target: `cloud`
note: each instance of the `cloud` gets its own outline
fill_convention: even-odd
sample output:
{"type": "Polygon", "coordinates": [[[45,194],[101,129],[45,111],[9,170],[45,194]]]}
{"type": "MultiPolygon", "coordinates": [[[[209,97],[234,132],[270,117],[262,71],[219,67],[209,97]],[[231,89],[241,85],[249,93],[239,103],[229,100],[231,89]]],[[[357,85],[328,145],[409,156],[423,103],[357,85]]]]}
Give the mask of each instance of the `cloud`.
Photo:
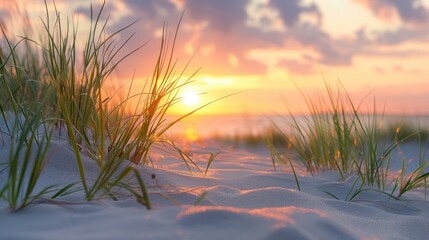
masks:
{"type": "Polygon", "coordinates": [[[207,21],[211,30],[218,31],[227,32],[231,32],[235,28],[244,26],[247,18],[246,7],[248,0],[215,0],[217,1],[209,0],[186,0],[184,5],[186,13],[191,21],[196,22],[203,22],[207,21]]]}
{"type": "Polygon", "coordinates": [[[401,21],[400,26],[395,29],[384,31],[379,31],[375,32],[375,44],[394,45],[409,41],[425,41],[429,40],[429,27],[427,27],[429,23],[429,9],[424,6],[421,0],[354,0],[357,2],[365,6],[380,19],[389,21],[395,18],[399,19],[401,21]]]}
{"type": "Polygon", "coordinates": [[[254,49],[271,49],[275,48],[282,49],[287,41],[299,42],[301,47],[310,49],[318,53],[318,57],[303,59],[297,59],[293,62],[285,61],[283,65],[291,71],[303,72],[298,63],[305,62],[307,69],[315,69],[314,64],[319,64],[348,66],[352,64],[353,57],[369,43],[362,31],[356,33],[350,38],[334,38],[321,27],[323,16],[316,3],[308,4],[301,0],[274,0],[262,2],[258,2],[258,8],[268,12],[273,11],[278,13],[278,19],[272,16],[269,22],[281,21],[285,27],[282,31],[267,31],[260,26],[256,27],[248,24],[252,13],[247,10],[252,1],[240,0],[233,1],[225,0],[214,1],[210,0],[186,0],[184,5],[186,10],[185,23],[192,25],[207,23],[206,27],[186,33],[193,36],[192,46],[201,46],[209,44],[214,46],[213,53],[207,57],[222,65],[222,70],[233,71],[237,73],[256,72],[263,73],[267,70],[259,64],[264,64],[264,59],[252,60],[246,58],[248,52],[254,49]],[[239,58],[240,64],[238,68],[230,68],[228,58],[231,54],[239,58]],[[315,21],[308,21],[309,18],[315,21]]]}
{"type": "Polygon", "coordinates": [[[319,59],[313,59],[314,61],[322,64],[331,65],[351,65],[353,55],[357,53],[362,46],[362,42],[354,38],[352,39],[334,39],[328,34],[316,26],[308,24],[300,24],[291,30],[290,36],[305,46],[312,48],[320,54],[319,59]]]}
{"type": "MultiPolygon", "coordinates": [[[[423,27],[411,24],[389,31],[380,31],[372,34],[371,40],[364,28],[345,37],[335,37],[323,28],[323,15],[318,1],[311,3],[304,0],[268,0],[264,1],[246,0],[119,0],[106,2],[105,17],[110,16],[110,24],[107,29],[112,32],[123,27],[137,19],[141,19],[138,23],[121,35],[125,37],[129,34],[136,33],[135,37],[130,41],[128,50],[132,50],[145,42],[150,41],[139,53],[131,56],[123,68],[129,73],[136,69],[138,75],[151,73],[152,60],[156,58],[159,48],[160,33],[164,22],[169,24],[170,39],[182,12],[185,11],[176,45],[176,56],[186,63],[193,53],[199,49],[191,66],[202,67],[207,74],[266,74],[268,67],[266,59],[256,59],[248,56],[251,51],[257,49],[273,49],[284,50],[290,41],[298,43],[296,48],[307,50],[315,54],[293,58],[289,56],[278,56],[282,66],[295,73],[311,73],[317,64],[336,66],[351,66],[355,56],[371,53],[377,55],[377,47],[381,45],[395,45],[406,41],[418,39],[427,40],[429,31],[423,27]],[[269,28],[261,23],[270,24],[269,28]],[[258,24],[251,24],[258,20],[258,24]]],[[[415,21],[426,18],[422,13],[427,11],[420,5],[418,0],[403,1],[399,0],[354,0],[364,4],[377,13],[385,9],[395,13],[408,21],[415,21]]],[[[66,10],[73,11],[89,18],[89,4],[78,3],[66,10]]],[[[97,1],[94,8],[99,9],[101,2],[97,1]]],[[[66,5],[69,0],[57,1],[66,5]]],[[[386,51],[379,54],[388,54],[386,51]]]]}
{"type": "MultiPolygon", "coordinates": [[[[270,5],[278,11],[285,25],[288,27],[283,34],[284,39],[292,40],[300,43],[305,48],[309,48],[317,52],[320,56],[311,59],[314,64],[339,65],[346,66],[352,64],[352,58],[364,45],[368,43],[366,38],[362,31],[358,31],[352,38],[333,38],[329,33],[322,29],[321,24],[323,21],[323,16],[318,6],[314,3],[304,5],[304,1],[298,0],[283,1],[281,0],[271,0],[270,5]],[[308,21],[309,17],[314,21],[308,21]]],[[[295,64],[290,64],[291,66],[295,64]]]]}
{"type": "Polygon", "coordinates": [[[414,48],[399,49],[395,49],[393,46],[391,49],[386,49],[384,50],[379,48],[379,46],[375,45],[374,46],[368,47],[364,50],[360,51],[359,54],[363,56],[374,57],[391,58],[396,58],[400,59],[417,57],[421,57],[429,55],[429,51],[426,49],[422,49],[418,47],[414,48]]]}
{"type": "Polygon", "coordinates": [[[301,0],[271,0],[270,2],[271,6],[278,10],[281,17],[284,23],[288,26],[293,26],[300,22],[300,17],[305,14],[307,14],[317,18],[320,23],[321,15],[319,9],[316,4],[303,5],[301,0]]]}
{"type": "Polygon", "coordinates": [[[176,10],[176,6],[171,1],[167,0],[124,0],[123,2],[133,11],[134,15],[139,16],[144,16],[144,18],[149,19],[157,19],[161,18],[168,19],[170,13],[175,12],[176,10]]]}
{"type": "MultiPolygon", "coordinates": [[[[210,74],[265,74],[268,68],[263,59],[253,59],[249,57],[249,52],[254,49],[282,49],[287,41],[292,40],[300,43],[300,47],[308,48],[317,53],[317,57],[302,59],[287,60],[282,64],[292,72],[303,72],[303,68],[312,69],[316,63],[331,65],[350,65],[358,44],[350,40],[340,39],[334,39],[327,33],[321,29],[322,15],[316,3],[308,4],[301,0],[272,0],[258,3],[266,10],[278,13],[271,16],[270,23],[281,21],[286,28],[281,31],[267,31],[261,27],[249,26],[249,20],[253,14],[249,9],[249,4],[255,1],[249,0],[120,0],[106,2],[102,21],[109,17],[109,24],[107,30],[111,32],[115,31],[138,19],[138,23],[120,35],[125,37],[135,32],[135,37],[129,42],[128,49],[123,50],[125,54],[150,40],[150,43],[137,54],[132,55],[127,61],[134,64],[125,64],[123,72],[132,72],[135,68],[138,75],[150,73],[151,59],[155,59],[159,49],[159,36],[164,22],[169,24],[170,37],[183,11],[185,14],[176,44],[176,53],[185,63],[198,48],[193,65],[197,64],[210,74]],[[308,21],[309,16],[317,21],[308,21]]],[[[90,4],[79,3],[68,5],[66,0],[57,0],[59,4],[70,6],[66,11],[83,16],[80,20],[82,26],[90,17],[90,4]]],[[[101,1],[92,4],[96,12],[101,6],[101,1]]]]}
{"type": "Polygon", "coordinates": [[[366,6],[377,16],[384,19],[390,19],[395,15],[405,22],[421,24],[425,23],[428,19],[428,10],[422,4],[422,0],[355,0],[358,2],[366,6]]]}
{"type": "Polygon", "coordinates": [[[392,45],[399,44],[403,42],[410,41],[420,41],[424,40],[425,41],[429,40],[429,28],[427,27],[417,28],[405,27],[401,27],[395,30],[379,32],[376,35],[376,41],[381,44],[392,45]]]}
{"type": "Polygon", "coordinates": [[[306,61],[300,61],[292,59],[283,59],[278,63],[277,67],[288,69],[289,73],[295,75],[308,75],[313,74],[317,72],[314,64],[310,62],[306,61]]]}
{"type": "MultiPolygon", "coordinates": [[[[301,47],[308,48],[318,52],[319,57],[311,59],[296,59],[297,63],[303,61],[307,64],[350,65],[354,53],[346,49],[352,45],[349,41],[333,38],[321,29],[320,24],[323,16],[316,4],[306,4],[301,0],[293,0],[287,1],[273,0],[259,3],[266,9],[277,11],[278,15],[269,21],[280,21],[288,28],[283,31],[266,31],[262,28],[249,25],[252,12],[249,12],[249,5],[254,1],[248,0],[173,0],[120,0],[106,2],[103,19],[110,15],[108,29],[112,32],[138,19],[142,19],[130,29],[120,35],[126,36],[135,32],[135,36],[129,43],[129,51],[150,40],[149,45],[141,50],[138,54],[132,55],[127,61],[135,64],[126,64],[124,72],[131,72],[136,68],[138,76],[150,71],[150,60],[155,58],[159,48],[159,34],[164,22],[170,25],[169,29],[170,35],[184,10],[185,14],[176,44],[176,55],[185,61],[198,49],[194,62],[211,74],[265,74],[268,68],[263,59],[253,59],[248,56],[251,50],[256,49],[276,48],[281,49],[287,41],[293,40],[301,43],[301,47]],[[318,20],[308,22],[308,16],[318,20]],[[234,55],[234,62],[230,57],[234,55]]],[[[74,9],[68,9],[83,16],[88,20],[90,15],[89,4],[77,4],[74,9]]],[[[292,71],[299,66],[290,62],[284,65],[292,71]]],[[[101,8],[101,2],[94,3],[94,9],[101,8]]]]}
{"type": "MultiPolygon", "coordinates": [[[[154,56],[157,51],[157,38],[155,33],[159,31],[164,21],[170,23],[169,32],[173,30],[183,10],[185,13],[176,45],[176,55],[185,61],[199,48],[192,64],[203,67],[204,71],[210,74],[261,74],[266,72],[267,67],[259,62],[247,58],[247,51],[252,48],[270,45],[281,37],[272,37],[273,34],[263,35],[259,30],[246,26],[247,18],[246,7],[249,0],[221,0],[217,1],[207,0],[187,0],[183,2],[163,0],[159,1],[151,0],[140,1],[132,0],[122,0],[128,7],[133,10],[133,14],[128,19],[139,17],[142,18],[136,30],[136,38],[142,40],[151,40],[150,47],[142,50],[146,56],[154,56]],[[159,11],[156,15],[144,14],[148,11],[159,11]],[[234,56],[235,60],[231,62],[231,56],[234,56]]],[[[133,61],[142,62],[138,56],[132,56],[133,61]]]]}

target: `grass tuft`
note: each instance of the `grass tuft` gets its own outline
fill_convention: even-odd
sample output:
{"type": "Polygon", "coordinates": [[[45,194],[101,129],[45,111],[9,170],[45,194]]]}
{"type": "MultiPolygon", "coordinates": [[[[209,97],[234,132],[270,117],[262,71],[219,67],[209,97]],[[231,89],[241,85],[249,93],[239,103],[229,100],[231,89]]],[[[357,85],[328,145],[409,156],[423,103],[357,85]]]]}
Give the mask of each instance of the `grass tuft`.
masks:
{"type": "MultiPolygon", "coordinates": [[[[291,121],[290,126],[294,131],[285,143],[289,146],[280,146],[274,147],[273,140],[270,141],[269,146],[272,156],[274,168],[276,162],[289,163],[293,171],[297,185],[299,184],[288,152],[280,153],[279,149],[288,149],[298,156],[301,164],[312,174],[318,171],[327,169],[337,171],[343,181],[349,174],[357,174],[358,178],[354,182],[346,200],[354,200],[360,193],[369,190],[363,186],[375,187],[379,191],[387,195],[391,198],[399,198],[408,191],[421,187],[427,188],[426,180],[429,176],[427,170],[427,161],[424,150],[427,146],[420,145],[420,157],[418,167],[410,174],[406,174],[407,170],[404,163],[399,175],[395,177],[390,170],[392,154],[403,142],[418,138],[419,142],[428,141],[424,131],[417,131],[407,128],[395,127],[392,135],[392,128],[387,129],[383,128],[384,112],[377,112],[376,100],[373,101],[371,113],[364,113],[361,109],[362,102],[357,104],[353,102],[350,96],[341,84],[334,88],[325,83],[325,93],[308,93],[300,90],[309,110],[309,115],[302,115],[302,119],[290,113],[291,121]],[[358,181],[361,186],[356,186],[358,181]]],[[[277,132],[281,132],[281,128],[277,127],[277,132]]],[[[285,133],[283,138],[287,138],[285,133]]]]}
{"type": "MultiPolygon", "coordinates": [[[[106,89],[105,84],[111,77],[112,72],[129,56],[139,50],[144,44],[128,52],[123,52],[134,33],[121,41],[121,35],[137,22],[133,22],[116,31],[109,33],[106,29],[110,18],[104,18],[105,1],[97,12],[91,5],[89,32],[85,35],[78,35],[78,24],[68,18],[62,18],[54,3],[51,10],[45,0],[46,15],[42,22],[41,40],[37,41],[29,36],[22,36],[15,42],[10,39],[2,28],[4,42],[0,44],[0,118],[3,123],[0,130],[0,139],[4,145],[7,139],[11,139],[10,158],[7,163],[2,163],[1,171],[8,171],[9,177],[5,183],[0,182],[0,198],[6,200],[12,210],[23,209],[39,197],[53,192],[53,199],[82,190],[87,201],[108,196],[116,200],[118,192],[122,189],[132,194],[142,204],[150,208],[149,196],[142,177],[136,169],[135,164],[149,164],[151,148],[173,148],[191,170],[191,165],[203,174],[193,160],[172,141],[164,137],[166,131],[184,118],[210,103],[203,106],[170,122],[167,121],[166,115],[169,109],[180,101],[179,94],[182,87],[193,82],[195,72],[188,77],[184,77],[189,64],[182,70],[177,70],[177,61],[173,55],[180,25],[180,20],[172,39],[164,26],[158,55],[152,75],[138,94],[132,94],[133,82],[124,97],[117,101],[118,96],[122,94],[119,90],[110,95],[111,89],[106,89]],[[67,140],[73,150],[80,179],[80,183],[69,183],[59,189],[50,186],[33,195],[35,187],[46,161],[45,157],[54,128],[67,133],[67,140]],[[97,163],[99,172],[94,179],[89,179],[85,163],[89,158],[97,163]],[[37,130],[42,127],[45,131],[39,134],[37,130]],[[15,118],[9,117],[11,111],[15,118]]],[[[205,173],[216,156],[212,155],[207,166],[205,173]]]]}

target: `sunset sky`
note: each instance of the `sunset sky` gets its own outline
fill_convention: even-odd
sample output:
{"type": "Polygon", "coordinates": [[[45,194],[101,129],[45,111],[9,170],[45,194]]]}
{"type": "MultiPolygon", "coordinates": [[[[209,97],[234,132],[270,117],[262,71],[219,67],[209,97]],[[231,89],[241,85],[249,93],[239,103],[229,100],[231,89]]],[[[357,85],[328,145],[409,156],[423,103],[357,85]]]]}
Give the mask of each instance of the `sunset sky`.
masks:
{"type": "MultiPolygon", "coordinates": [[[[292,108],[301,109],[302,105],[296,85],[304,89],[318,89],[324,86],[324,81],[335,83],[339,80],[356,99],[360,99],[372,90],[380,106],[386,105],[387,112],[402,114],[429,114],[429,88],[429,0],[237,0],[108,0],[105,14],[110,13],[109,32],[118,29],[135,20],[140,19],[127,33],[137,33],[127,48],[132,49],[148,41],[147,45],[120,66],[118,77],[124,81],[130,80],[135,72],[137,81],[142,82],[151,71],[155,62],[155,56],[159,46],[162,23],[167,22],[170,33],[174,31],[181,14],[185,11],[175,54],[182,66],[195,54],[187,74],[201,68],[195,78],[196,82],[182,91],[186,99],[175,107],[174,113],[183,113],[209,101],[233,93],[237,94],[204,108],[200,113],[213,114],[242,113],[269,113],[286,111],[285,103],[290,104],[292,108]]],[[[18,7],[7,0],[0,0],[0,16],[10,32],[18,29],[8,20],[16,8],[25,9],[36,26],[44,16],[43,0],[27,0],[17,3],[18,7]]],[[[90,1],[97,10],[101,5],[100,1],[56,0],[57,7],[63,16],[72,15],[78,20],[82,31],[88,26],[90,1]]]]}

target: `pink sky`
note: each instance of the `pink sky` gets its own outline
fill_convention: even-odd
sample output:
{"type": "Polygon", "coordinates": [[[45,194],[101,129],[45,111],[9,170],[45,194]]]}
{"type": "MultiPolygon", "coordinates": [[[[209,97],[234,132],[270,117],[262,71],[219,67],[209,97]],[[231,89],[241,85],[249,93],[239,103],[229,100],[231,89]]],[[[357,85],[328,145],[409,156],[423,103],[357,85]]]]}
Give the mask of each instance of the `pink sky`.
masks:
{"type": "MultiPolygon", "coordinates": [[[[125,81],[131,78],[135,70],[137,80],[146,78],[151,72],[160,40],[160,31],[164,22],[168,23],[169,29],[173,31],[183,11],[185,11],[176,51],[179,62],[184,66],[195,52],[188,75],[200,67],[195,83],[183,92],[203,93],[199,96],[201,104],[230,93],[243,92],[203,109],[201,113],[216,114],[250,112],[261,113],[286,112],[285,101],[299,109],[303,107],[296,87],[316,89],[322,88],[325,81],[335,84],[339,80],[357,100],[373,90],[379,105],[386,105],[387,112],[403,114],[429,114],[429,71],[427,64],[429,57],[429,0],[332,0],[326,1],[294,0],[108,0],[105,13],[110,14],[109,31],[113,31],[135,20],[141,19],[128,33],[137,32],[128,49],[149,41],[143,49],[128,59],[120,68],[119,77],[125,81]]],[[[89,1],[56,0],[57,7],[63,16],[72,15],[79,20],[81,30],[85,31],[89,18],[89,1]]],[[[32,21],[40,22],[39,16],[44,16],[43,1],[27,0],[17,4],[27,10],[32,21]]],[[[0,0],[0,14],[2,21],[6,23],[9,32],[20,34],[8,20],[14,8],[7,0],[0,0]]],[[[185,112],[197,106],[189,103],[176,105],[175,112],[185,112]]],[[[100,6],[101,1],[92,1],[97,10],[100,6]]]]}

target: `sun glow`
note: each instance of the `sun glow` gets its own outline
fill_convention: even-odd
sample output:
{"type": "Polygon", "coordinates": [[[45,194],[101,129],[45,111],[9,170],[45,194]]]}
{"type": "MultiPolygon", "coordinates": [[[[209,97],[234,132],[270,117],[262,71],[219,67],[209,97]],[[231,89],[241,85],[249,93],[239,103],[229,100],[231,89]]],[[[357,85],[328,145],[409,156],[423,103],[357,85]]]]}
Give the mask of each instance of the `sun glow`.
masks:
{"type": "Polygon", "coordinates": [[[186,90],[182,95],[182,101],[184,105],[189,106],[195,106],[199,104],[200,102],[200,98],[199,94],[192,90],[186,90]]]}

